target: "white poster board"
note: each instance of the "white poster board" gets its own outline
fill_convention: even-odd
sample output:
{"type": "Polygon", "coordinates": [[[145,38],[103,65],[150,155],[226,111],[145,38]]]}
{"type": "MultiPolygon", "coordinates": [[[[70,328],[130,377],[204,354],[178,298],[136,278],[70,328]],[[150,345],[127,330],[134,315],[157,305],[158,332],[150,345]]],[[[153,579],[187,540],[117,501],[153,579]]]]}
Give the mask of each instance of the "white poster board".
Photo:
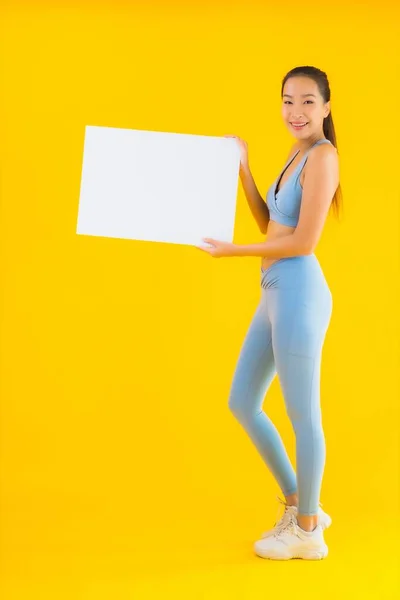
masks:
{"type": "Polygon", "coordinates": [[[240,158],[240,150],[236,140],[232,138],[158,132],[86,125],[85,133],[77,229],[77,234],[191,245],[206,245],[201,238],[208,237],[229,242],[233,241],[240,158]]]}

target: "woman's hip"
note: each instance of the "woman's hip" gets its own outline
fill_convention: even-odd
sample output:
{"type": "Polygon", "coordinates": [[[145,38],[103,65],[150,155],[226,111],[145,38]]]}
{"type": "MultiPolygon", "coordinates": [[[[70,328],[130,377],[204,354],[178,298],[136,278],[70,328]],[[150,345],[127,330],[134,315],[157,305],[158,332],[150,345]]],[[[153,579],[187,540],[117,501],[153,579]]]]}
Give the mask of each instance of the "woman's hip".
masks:
{"type": "Polygon", "coordinates": [[[261,273],[261,284],[262,292],[261,303],[265,306],[269,319],[273,322],[283,321],[287,323],[305,320],[324,327],[330,319],[333,304],[331,292],[317,257],[313,254],[280,259],[261,273]]]}
{"type": "Polygon", "coordinates": [[[261,302],[271,324],[277,351],[281,348],[283,352],[311,357],[316,355],[323,341],[332,314],[332,295],[322,270],[315,255],[305,255],[281,260],[274,263],[261,274],[261,281],[262,291],[261,302]]]}
{"type": "Polygon", "coordinates": [[[265,269],[261,268],[261,287],[265,290],[280,289],[290,291],[294,294],[304,297],[317,295],[321,293],[330,295],[329,287],[322,269],[318,260],[315,254],[304,255],[284,258],[275,261],[272,265],[265,269]]]}

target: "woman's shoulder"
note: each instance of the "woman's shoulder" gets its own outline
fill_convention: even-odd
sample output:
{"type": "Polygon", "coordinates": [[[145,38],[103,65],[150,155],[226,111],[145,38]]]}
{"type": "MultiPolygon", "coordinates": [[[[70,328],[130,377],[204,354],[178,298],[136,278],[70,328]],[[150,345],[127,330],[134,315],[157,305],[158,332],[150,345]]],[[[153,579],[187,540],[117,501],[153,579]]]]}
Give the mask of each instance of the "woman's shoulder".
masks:
{"type": "MultiPolygon", "coordinates": [[[[337,154],[337,150],[330,140],[326,139],[326,142],[318,144],[314,148],[310,148],[306,155],[311,154],[311,152],[317,151],[317,153],[326,152],[332,152],[333,154],[337,154]],[[316,150],[322,147],[324,150],[316,150]]],[[[299,142],[295,141],[292,145],[286,158],[286,162],[289,162],[291,158],[292,158],[301,150],[299,142]]]]}

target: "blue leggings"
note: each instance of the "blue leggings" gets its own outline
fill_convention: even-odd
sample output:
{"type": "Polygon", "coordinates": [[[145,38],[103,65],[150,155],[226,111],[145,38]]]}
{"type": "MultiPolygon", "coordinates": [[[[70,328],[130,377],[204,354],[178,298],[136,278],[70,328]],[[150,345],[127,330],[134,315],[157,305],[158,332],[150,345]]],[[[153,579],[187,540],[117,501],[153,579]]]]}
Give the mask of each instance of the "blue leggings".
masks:
{"type": "Polygon", "coordinates": [[[229,407],[250,438],[277,481],[284,495],[298,494],[299,513],[305,515],[317,515],[326,453],[320,406],[320,370],[323,344],[332,312],[332,296],[317,258],[313,254],[280,259],[266,269],[261,269],[261,298],[243,343],[232,382],[229,398],[229,407]],[[293,428],[296,440],[296,463],[297,477],[276,427],[262,409],[265,395],[277,372],[287,412],[293,428]]]}

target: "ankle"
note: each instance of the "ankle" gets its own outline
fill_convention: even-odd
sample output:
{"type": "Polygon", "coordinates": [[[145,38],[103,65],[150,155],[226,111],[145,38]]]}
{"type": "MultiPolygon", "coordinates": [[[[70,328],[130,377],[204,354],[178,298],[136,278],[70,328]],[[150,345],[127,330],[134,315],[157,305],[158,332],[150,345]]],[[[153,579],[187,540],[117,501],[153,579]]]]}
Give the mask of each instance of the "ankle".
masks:
{"type": "Polygon", "coordinates": [[[306,515],[297,514],[297,522],[301,529],[302,529],[307,532],[312,532],[317,527],[318,523],[318,517],[315,515],[310,516],[306,515]]]}
{"type": "Polygon", "coordinates": [[[297,494],[292,494],[288,496],[285,496],[287,506],[294,506],[298,507],[298,498],[297,494]]]}

